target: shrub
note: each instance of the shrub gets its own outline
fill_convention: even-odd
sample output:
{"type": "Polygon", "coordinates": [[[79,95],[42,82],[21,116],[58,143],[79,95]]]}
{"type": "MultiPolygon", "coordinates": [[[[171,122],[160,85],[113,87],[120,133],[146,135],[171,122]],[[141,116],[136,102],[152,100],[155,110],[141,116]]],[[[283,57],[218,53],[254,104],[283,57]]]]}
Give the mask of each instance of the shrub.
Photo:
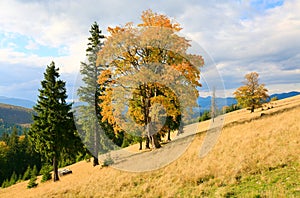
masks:
{"type": "Polygon", "coordinates": [[[277,98],[279,97],[275,96],[271,98],[270,101],[271,102],[277,101],[279,99],[277,98]]]}
{"type": "Polygon", "coordinates": [[[52,179],[51,170],[52,172],[52,166],[50,165],[44,165],[40,171],[41,176],[42,174],[42,178],[41,182],[45,182],[52,179]]]}
{"type": "Polygon", "coordinates": [[[29,182],[27,186],[28,189],[36,187],[38,184],[36,183],[37,177],[36,175],[32,175],[29,182]]]}
{"type": "Polygon", "coordinates": [[[105,159],[102,166],[105,167],[112,165],[114,163],[113,159],[109,156],[109,157],[105,159]]]}
{"type": "Polygon", "coordinates": [[[36,166],[34,166],[33,170],[31,172],[31,177],[27,186],[28,189],[35,187],[39,184],[36,183],[37,178],[37,174],[38,174],[36,166]]]}
{"type": "Polygon", "coordinates": [[[201,117],[199,118],[199,122],[205,121],[211,119],[210,112],[209,111],[205,111],[201,117]]]}
{"type": "Polygon", "coordinates": [[[4,188],[9,187],[9,185],[10,187],[9,182],[7,178],[2,184],[1,187],[4,188]]]}

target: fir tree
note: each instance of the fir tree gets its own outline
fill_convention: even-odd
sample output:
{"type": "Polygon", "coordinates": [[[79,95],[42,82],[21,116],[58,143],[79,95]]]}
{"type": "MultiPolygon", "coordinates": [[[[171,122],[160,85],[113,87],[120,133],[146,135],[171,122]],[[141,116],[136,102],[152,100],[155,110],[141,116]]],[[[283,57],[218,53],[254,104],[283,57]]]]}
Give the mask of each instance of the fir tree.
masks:
{"type": "Polygon", "coordinates": [[[38,176],[38,171],[36,165],[34,165],[34,166],[31,173],[34,175],[38,176]]]}
{"type": "Polygon", "coordinates": [[[113,129],[107,123],[101,122],[102,118],[101,113],[100,115],[101,110],[99,106],[100,101],[99,97],[104,88],[101,88],[97,82],[98,77],[102,71],[104,67],[96,64],[97,52],[102,48],[103,44],[104,35],[102,35],[98,25],[96,22],[91,26],[90,34],[92,35],[87,39],[89,40],[88,47],[86,50],[87,62],[82,62],[80,71],[82,76],[82,80],[84,85],[80,87],[77,91],[80,101],[86,103],[86,105],[79,107],[78,122],[82,128],[81,136],[88,148],[91,152],[94,158],[93,163],[94,166],[99,165],[98,158],[98,152],[105,152],[108,148],[107,144],[105,144],[107,138],[105,136],[113,129]]]}
{"type": "Polygon", "coordinates": [[[16,173],[14,171],[13,174],[12,174],[9,182],[9,186],[13,185],[17,182],[18,178],[16,173]]]}
{"type": "Polygon", "coordinates": [[[29,182],[27,186],[28,189],[36,187],[38,184],[36,183],[37,177],[34,172],[33,170],[31,173],[31,177],[29,182]]]}
{"type": "Polygon", "coordinates": [[[30,179],[31,169],[29,165],[27,168],[27,169],[24,174],[22,179],[25,180],[26,180],[30,179]]]}
{"type": "Polygon", "coordinates": [[[50,173],[51,171],[52,170],[50,165],[44,165],[40,171],[40,174],[42,174],[42,178],[41,182],[45,182],[51,179],[52,179],[52,177],[50,173]]]}
{"type": "Polygon", "coordinates": [[[75,134],[74,123],[72,113],[70,112],[71,108],[71,104],[67,104],[66,100],[67,98],[65,82],[59,79],[59,69],[55,67],[55,63],[53,61],[46,69],[44,75],[44,79],[41,83],[42,88],[38,90],[40,92],[37,103],[34,109],[37,114],[32,117],[34,121],[28,134],[32,143],[34,144],[36,150],[47,160],[52,163],[54,174],[53,181],[59,181],[58,172],[58,162],[61,156],[61,153],[73,147],[74,143],[78,138],[75,134]]]}

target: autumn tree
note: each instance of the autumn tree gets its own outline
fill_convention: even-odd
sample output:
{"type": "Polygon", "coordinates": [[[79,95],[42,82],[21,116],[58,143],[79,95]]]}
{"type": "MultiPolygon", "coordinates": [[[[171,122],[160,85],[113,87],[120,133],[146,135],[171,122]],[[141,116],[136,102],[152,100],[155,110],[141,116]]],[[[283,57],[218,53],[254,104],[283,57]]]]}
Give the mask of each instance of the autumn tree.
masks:
{"type": "Polygon", "coordinates": [[[60,76],[54,62],[52,62],[46,69],[44,75],[44,79],[41,83],[42,88],[40,89],[37,104],[33,107],[36,113],[33,117],[33,123],[28,133],[28,135],[37,152],[39,152],[47,161],[52,162],[54,174],[53,181],[59,181],[58,172],[58,163],[61,159],[63,153],[75,154],[79,140],[80,140],[76,133],[73,118],[71,111],[71,105],[66,102],[67,97],[65,85],[65,82],[59,79],[60,76]]]}
{"type": "Polygon", "coordinates": [[[255,72],[251,72],[251,73],[245,75],[245,81],[243,82],[244,86],[239,87],[234,93],[235,97],[237,100],[239,105],[243,106],[241,107],[246,107],[250,109],[251,113],[254,112],[255,107],[256,108],[261,107],[262,103],[269,97],[267,93],[268,91],[265,87],[265,85],[259,83],[259,74],[255,72]]]}
{"type": "Polygon", "coordinates": [[[187,39],[176,34],[182,29],[178,23],[174,23],[165,15],[154,13],[150,10],[142,12],[142,22],[136,26],[132,23],[128,23],[122,27],[108,28],[109,35],[104,47],[98,53],[98,63],[108,65],[108,70],[100,75],[98,82],[101,86],[107,86],[104,96],[99,97],[104,101],[100,105],[103,109],[103,120],[106,120],[114,126],[115,134],[123,130],[127,132],[135,131],[134,133],[141,136],[147,136],[151,143],[153,148],[161,147],[158,140],[159,133],[167,129],[182,129],[181,123],[183,119],[192,106],[196,106],[196,100],[198,96],[197,87],[202,86],[199,82],[200,76],[200,67],[203,66],[204,62],[201,56],[187,53],[190,44],[187,39]]]}

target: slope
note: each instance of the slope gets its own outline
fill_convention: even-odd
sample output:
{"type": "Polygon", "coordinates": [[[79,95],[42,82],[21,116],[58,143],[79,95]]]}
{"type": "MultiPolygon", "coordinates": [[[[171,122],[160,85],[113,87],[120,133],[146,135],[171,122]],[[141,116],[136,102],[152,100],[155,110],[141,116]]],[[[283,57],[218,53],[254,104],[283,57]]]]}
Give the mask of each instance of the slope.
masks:
{"type": "Polygon", "coordinates": [[[205,157],[199,158],[199,151],[207,133],[209,121],[201,123],[197,126],[198,132],[192,143],[183,155],[176,161],[158,170],[140,173],[136,173],[117,170],[111,167],[92,167],[92,164],[85,161],[69,166],[73,174],[61,177],[61,181],[56,183],[50,182],[43,184],[34,189],[26,190],[27,182],[19,183],[9,188],[0,190],[0,197],[194,197],[198,196],[211,197],[228,197],[232,196],[245,197],[295,197],[300,196],[300,148],[300,95],[269,104],[263,110],[259,109],[252,114],[244,109],[226,114],[224,126],[215,146],[205,157]]]}

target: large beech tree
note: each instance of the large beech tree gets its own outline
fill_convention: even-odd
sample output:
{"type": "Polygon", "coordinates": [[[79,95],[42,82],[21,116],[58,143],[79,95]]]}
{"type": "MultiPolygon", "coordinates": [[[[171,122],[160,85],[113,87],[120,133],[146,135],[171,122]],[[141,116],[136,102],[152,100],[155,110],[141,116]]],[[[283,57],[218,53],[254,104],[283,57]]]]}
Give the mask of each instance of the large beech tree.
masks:
{"type": "Polygon", "coordinates": [[[52,162],[54,174],[53,181],[59,181],[58,172],[58,162],[65,153],[74,154],[80,141],[76,131],[73,119],[73,115],[71,112],[71,105],[66,102],[67,97],[65,85],[65,82],[59,79],[59,69],[55,67],[55,63],[53,61],[46,69],[44,75],[44,79],[41,83],[42,88],[38,90],[40,92],[37,103],[34,109],[36,113],[33,117],[33,123],[28,133],[28,135],[37,152],[39,152],[47,161],[52,162]]]}
{"type": "Polygon", "coordinates": [[[125,130],[126,132],[134,130],[136,135],[147,136],[151,142],[153,148],[161,147],[158,140],[159,134],[170,129],[180,129],[181,116],[191,107],[196,105],[196,100],[198,96],[197,87],[202,86],[199,82],[200,76],[200,68],[205,63],[200,55],[193,55],[186,52],[190,46],[189,40],[176,34],[182,29],[179,24],[173,22],[165,15],[154,13],[151,10],[143,11],[141,18],[143,22],[136,26],[132,23],[128,23],[122,27],[108,28],[109,35],[103,48],[99,51],[97,60],[98,64],[108,65],[107,71],[102,73],[99,77],[98,83],[102,86],[107,87],[104,95],[99,98],[104,101],[100,105],[102,109],[103,120],[106,120],[113,125],[116,133],[125,130]],[[127,109],[128,114],[124,114],[127,109]],[[134,120],[130,123],[128,120],[134,120]]]}
{"type": "Polygon", "coordinates": [[[234,93],[235,97],[237,100],[239,105],[246,107],[250,109],[251,113],[254,112],[255,107],[256,108],[261,107],[262,103],[270,96],[266,93],[269,91],[265,88],[265,85],[259,83],[259,74],[255,72],[251,72],[251,73],[245,75],[245,81],[243,82],[244,86],[239,87],[234,93]]]}

